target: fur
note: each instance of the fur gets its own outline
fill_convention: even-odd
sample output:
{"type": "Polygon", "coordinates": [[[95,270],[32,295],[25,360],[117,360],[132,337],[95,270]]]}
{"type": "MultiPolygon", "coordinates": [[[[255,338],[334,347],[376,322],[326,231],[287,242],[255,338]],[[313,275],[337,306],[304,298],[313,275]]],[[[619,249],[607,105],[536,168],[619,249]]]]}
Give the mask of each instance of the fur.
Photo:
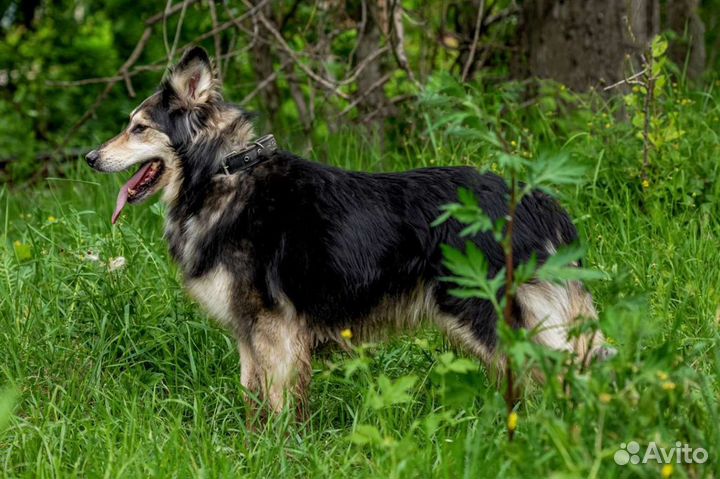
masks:
{"type": "MultiPolygon", "coordinates": [[[[508,188],[502,178],[467,167],[443,167],[377,174],[347,171],[308,161],[286,151],[277,151],[257,167],[228,175],[218,172],[221,159],[231,151],[245,147],[254,137],[249,114],[223,100],[213,76],[210,60],[202,49],[190,50],[154,94],[132,113],[129,129],[94,152],[93,166],[100,171],[114,171],[159,158],[163,163],[162,176],[148,196],[161,188],[168,207],[165,234],[173,258],[180,265],[188,293],[237,338],[241,361],[242,382],[247,391],[267,401],[275,412],[283,407],[287,391],[302,400],[307,395],[313,351],[325,343],[342,342],[340,331],[349,328],[357,339],[384,336],[388,330],[409,331],[424,321],[434,322],[456,342],[490,365],[498,362],[497,316],[488,300],[458,298],[448,293],[451,285],[438,279],[447,274],[440,247],[444,243],[461,249],[466,240],[458,235],[464,225],[452,220],[431,228],[443,205],[455,201],[460,186],[473,191],[483,210],[494,220],[506,216],[508,188]],[[149,127],[137,137],[139,123],[149,127]]],[[[579,282],[556,284],[536,282],[519,287],[515,308],[517,325],[538,330],[536,340],[551,348],[573,351],[581,357],[603,350],[603,335],[571,341],[566,332],[578,317],[597,318],[590,295],[579,282]]],[[[535,255],[541,263],[559,247],[579,240],[570,217],[552,198],[541,192],[532,192],[518,204],[513,239],[514,259],[517,265],[535,255]]],[[[470,238],[486,255],[493,276],[505,265],[502,247],[488,232],[470,238]]]]}

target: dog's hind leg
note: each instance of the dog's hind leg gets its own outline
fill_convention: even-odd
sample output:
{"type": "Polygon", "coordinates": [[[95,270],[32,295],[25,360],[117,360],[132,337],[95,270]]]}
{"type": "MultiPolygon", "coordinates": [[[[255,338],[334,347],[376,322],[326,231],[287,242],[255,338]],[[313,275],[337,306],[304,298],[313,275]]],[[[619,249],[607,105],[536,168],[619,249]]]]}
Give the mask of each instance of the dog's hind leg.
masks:
{"type": "Polygon", "coordinates": [[[261,389],[260,374],[252,346],[246,341],[242,340],[238,342],[238,349],[240,357],[241,375],[241,384],[244,389],[243,394],[246,411],[246,426],[248,430],[253,430],[259,419],[260,407],[259,401],[262,399],[261,389]]]}
{"type": "Polygon", "coordinates": [[[597,314],[590,294],[579,281],[570,281],[561,284],[537,281],[524,284],[517,289],[516,302],[520,309],[522,326],[535,332],[535,341],[553,349],[574,352],[577,358],[586,364],[595,359],[607,359],[617,354],[613,348],[606,346],[604,336],[597,327],[588,332],[581,331],[576,335],[569,335],[570,330],[578,325],[580,321],[597,321],[597,314]]]}
{"type": "Polygon", "coordinates": [[[299,420],[305,417],[307,397],[311,376],[311,346],[310,335],[304,322],[294,312],[293,308],[282,307],[277,311],[261,313],[253,326],[250,338],[254,359],[257,369],[263,398],[272,412],[280,412],[286,404],[286,396],[289,395],[296,401],[297,413],[299,420]]]}

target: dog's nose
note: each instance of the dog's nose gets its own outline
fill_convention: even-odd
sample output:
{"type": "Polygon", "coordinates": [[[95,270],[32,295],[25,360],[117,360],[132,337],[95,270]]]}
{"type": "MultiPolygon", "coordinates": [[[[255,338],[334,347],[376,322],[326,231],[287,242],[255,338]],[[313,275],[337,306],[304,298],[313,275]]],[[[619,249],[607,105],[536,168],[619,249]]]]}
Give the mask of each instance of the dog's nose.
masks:
{"type": "Polygon", "coordinates": [[[95,163],[96,163],[100,156],[97,150],[93,150],[86,154],[86,160],[89,166],[93,167],[95,163]]]}

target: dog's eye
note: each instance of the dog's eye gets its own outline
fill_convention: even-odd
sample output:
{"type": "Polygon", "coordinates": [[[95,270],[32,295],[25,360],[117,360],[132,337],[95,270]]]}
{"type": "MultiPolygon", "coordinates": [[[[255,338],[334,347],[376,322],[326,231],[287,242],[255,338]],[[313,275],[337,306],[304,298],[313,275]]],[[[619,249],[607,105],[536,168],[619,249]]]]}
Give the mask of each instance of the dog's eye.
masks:
{"type": "Polygon", "coordinates": [[[144,131],[148,128],[146,125],[139,125],[141,124],[134,126],[131,131],[131,133],[136,134],[142,133],[144,131]]]}

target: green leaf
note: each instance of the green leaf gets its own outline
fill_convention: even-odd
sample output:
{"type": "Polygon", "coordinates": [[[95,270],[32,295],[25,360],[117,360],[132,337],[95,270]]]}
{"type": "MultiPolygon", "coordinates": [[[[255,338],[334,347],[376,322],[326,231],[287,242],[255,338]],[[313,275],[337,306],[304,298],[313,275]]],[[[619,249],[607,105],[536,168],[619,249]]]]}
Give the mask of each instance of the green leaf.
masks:
{"type": "Polygon", "coordinates": [[[351,442],[358,445],[378,445],[382,443],[382,436],[379,430],[375,426],[364,424],[359,424],[353,432],[350,437],[351,442]]]}
{"type": "Polygon", "coordinates": [[[656,36],[653,40],[651,48],[653,58],[658,58],[662,56],[667,50],[668,46],[668,42],[661,36],[656,36]]]}
{"type": "Polygon", "coordinates": [[[555,254],[548,258],[544,264],[538,270],[536,276],[539,280],[556,282],[560,281],[605,279],[605,274],[599,271],[582,268],[577,265],[577,260],[582,257],[584,250],[580,245],[575,244],[565,246],[559,249],[555,254]]]}
{"type": "Polygon", "coordinates": [[[520,156],[501,152],[498,156],[498,163],[501,168],[517,172],[521,171],[524,166],[528,165],[528,161],[520,156]]]}
{"type": "Polygon", "coordinates": [[[569,157],[566,153],[552,154],[544,152],[538,156],[537,160],[531,163],[526,186],[526,190],[538,188],[546,190],[554,185],[558,185],[577,184],[581,182],[586,171],[585,167],[574,162],[571,162],[569,157]]]}
{"type": "Polygon", "coordinates": [[[19,241],[15,241],[13,244],[14,250],[17,260],[21,262],[26,261],[32,258],[32,250],[31,245],[22,243],[19,241]]]}
{"type": "Polygon", "coordinates": [[[381,375],[378,379],[378,392],[371,394],[369,398],[370,406],[376,409],[381,409],[388,406],[409,402],[412,398],[407,391],[411,389],[417,381],[417,377],[413,375],[404,376],[399,378],[394,382],[384,375],[381,375]]]}

